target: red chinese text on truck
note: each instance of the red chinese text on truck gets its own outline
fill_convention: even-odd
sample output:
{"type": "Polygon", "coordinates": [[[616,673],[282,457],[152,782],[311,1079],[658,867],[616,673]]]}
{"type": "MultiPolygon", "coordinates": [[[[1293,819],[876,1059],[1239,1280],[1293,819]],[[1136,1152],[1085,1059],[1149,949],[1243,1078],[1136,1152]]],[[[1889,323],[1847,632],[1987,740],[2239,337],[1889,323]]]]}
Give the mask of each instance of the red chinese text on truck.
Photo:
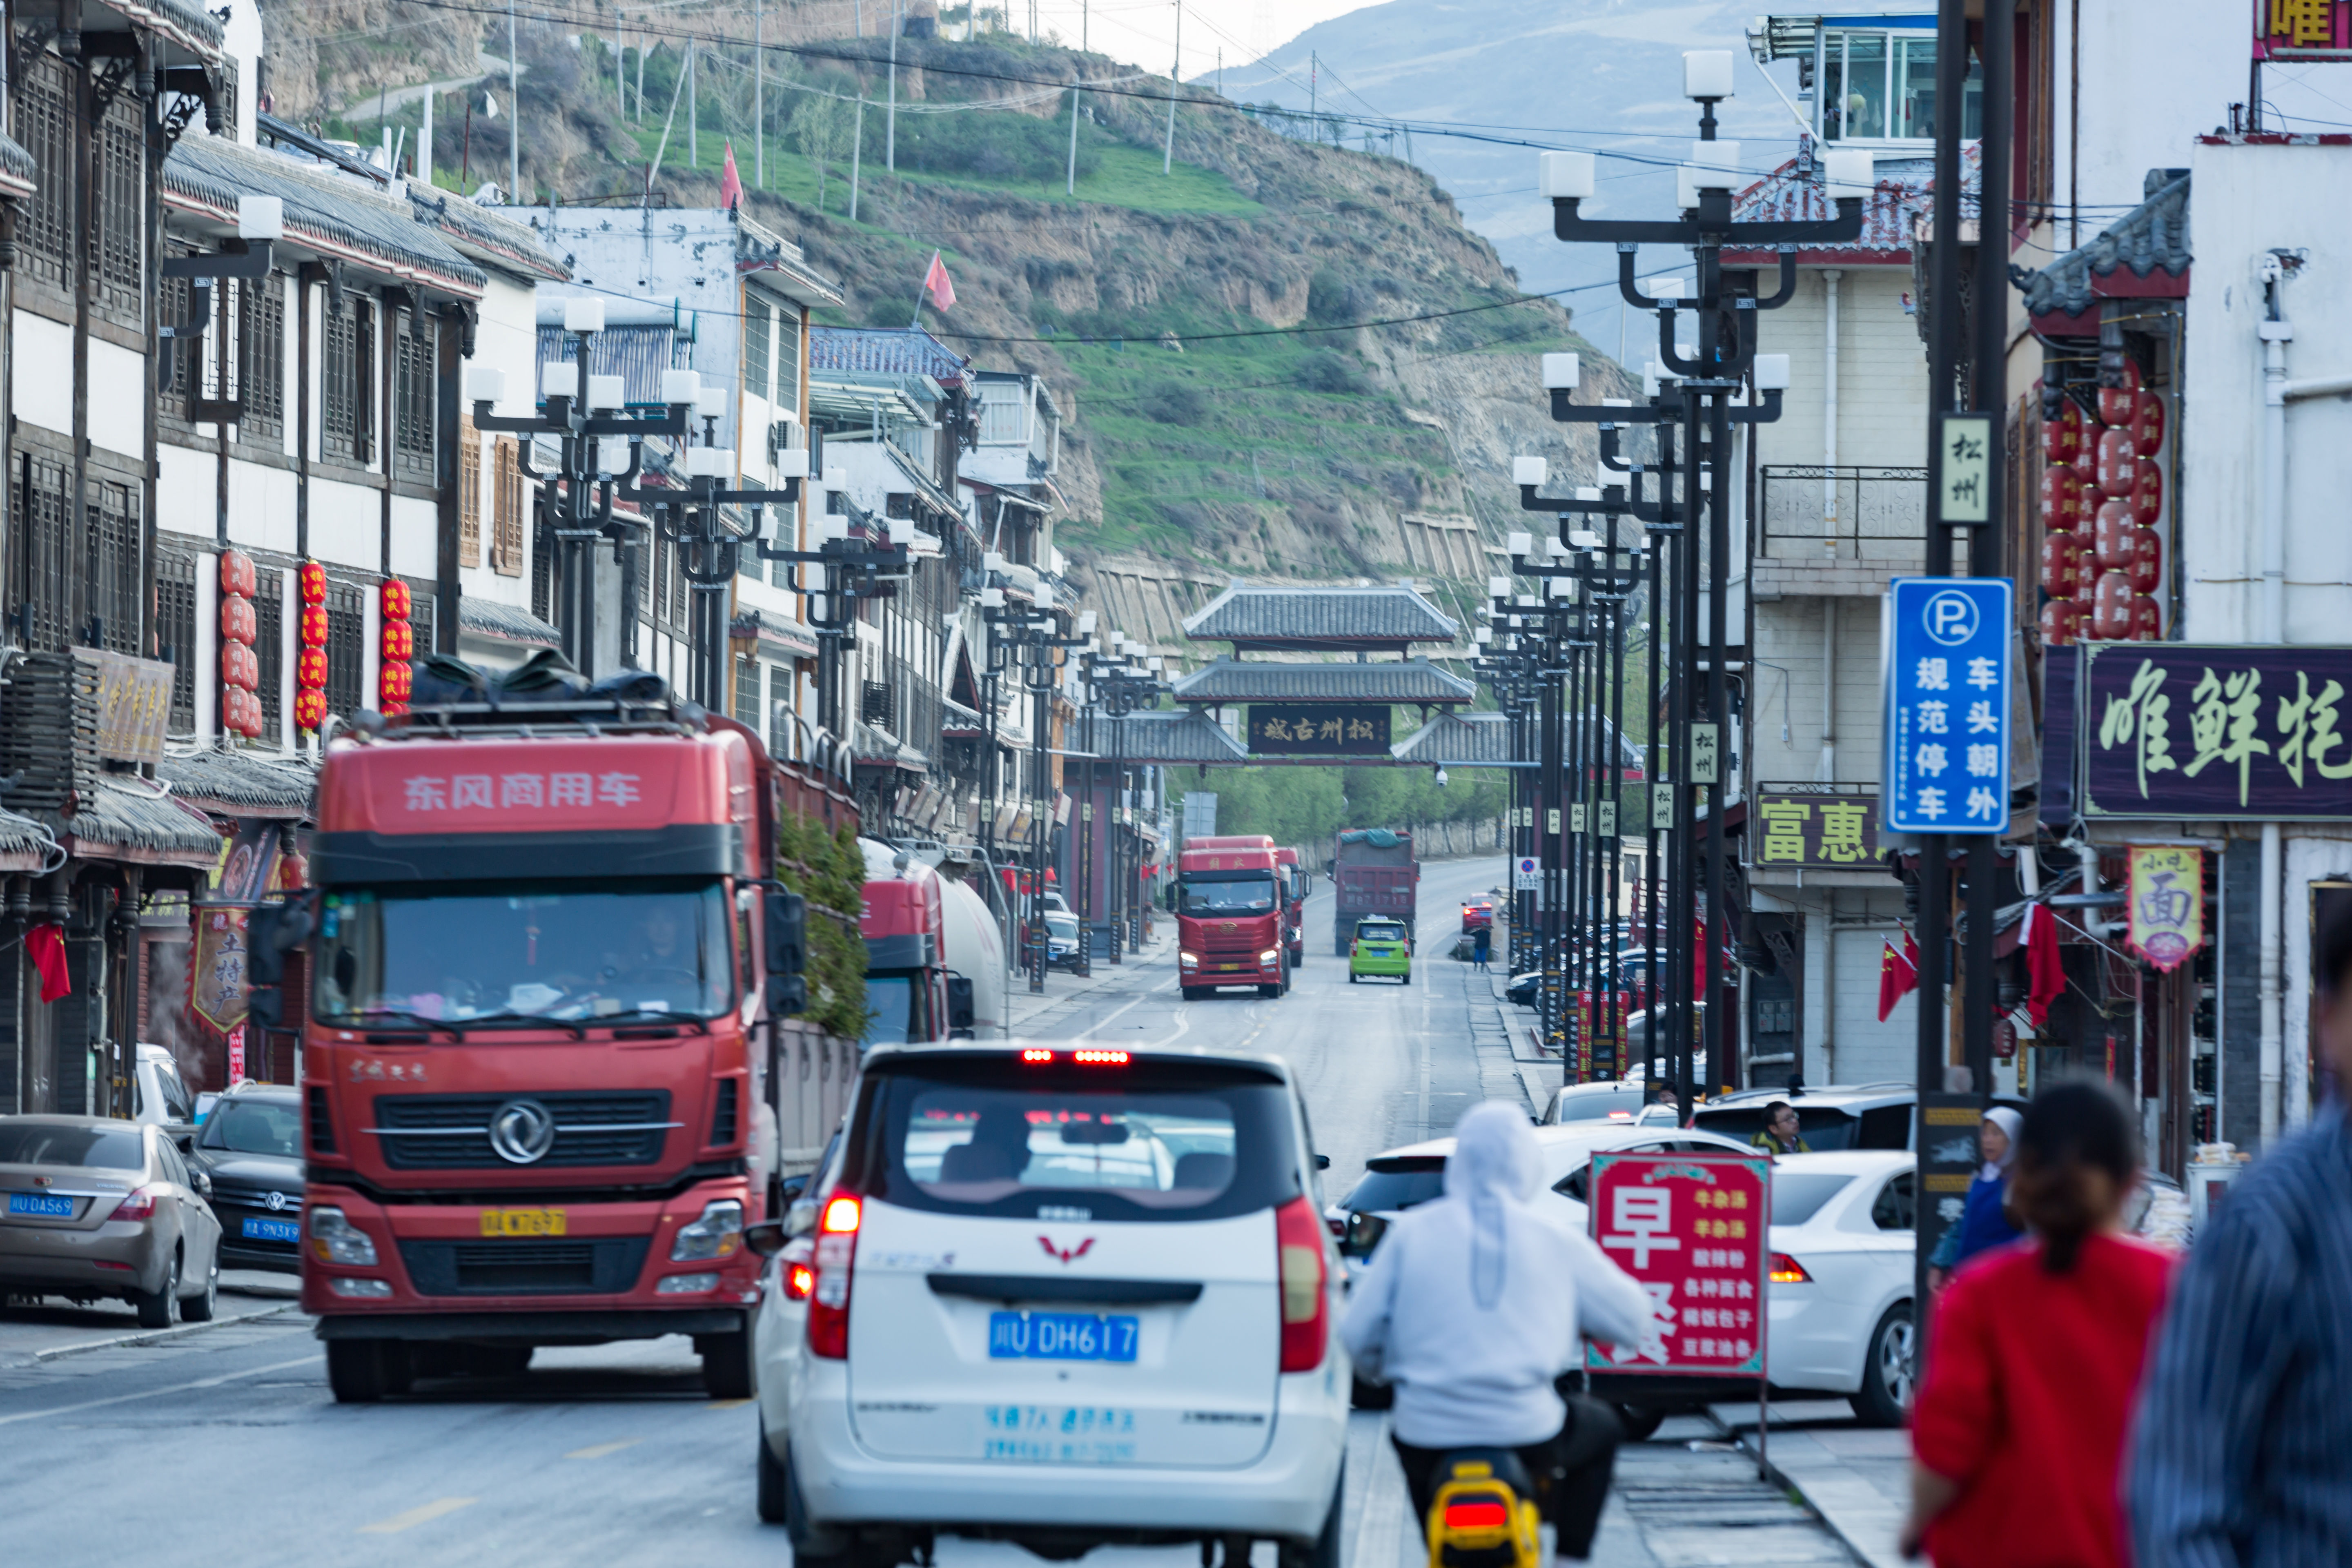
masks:
{"type": "Polygon", "coordinates": [[[252,932],[257,988],[276,978],[277,955],[305,948],[309,963],[284,965],[290,997],[256,988],[256,1011],[302,1027],[307,1149],[302,1303],[326,1343],[330,1384],[339,1400],[373,1400],[421,1376],[520,1369],[534,1345],[691,1334],[714,1394],[748,1396],[761,1261],[742,1246],[741,1229],[768,1210],[779,1119],[801,1135],[813,1084],[850,1077],[852,1063],[799,1061],[812,1044],[776,1021],[801,1005],[803,902],[772,880],[780,795],[832,793],[772,763],[744,726],[672,705],[588,700],[433,710],[331,747],[321,772],[309,901],[273,910],[252,932]]]}
{"type": "Polygon", "coordinates": [[[1289,977],[1276,851],[1269,838],[1234,847],[1207,847],[1213,840],[1191,839],[1180,853],[1174,901],[1178,925],[1180,983],[1186,1000],[1202,999],[1221,986],[1255,985],[1262,996],[1280,996],[1287,990],[1289,977]]]}

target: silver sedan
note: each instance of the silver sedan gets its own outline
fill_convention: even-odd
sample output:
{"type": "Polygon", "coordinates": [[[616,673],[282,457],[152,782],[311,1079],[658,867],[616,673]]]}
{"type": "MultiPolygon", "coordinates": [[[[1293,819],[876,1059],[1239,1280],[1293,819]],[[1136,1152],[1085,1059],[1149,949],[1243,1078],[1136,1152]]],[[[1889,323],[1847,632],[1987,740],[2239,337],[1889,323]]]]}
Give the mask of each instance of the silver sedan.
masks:
{"type": "Polygon", "coordinates": [[[163,1328],[182,1318],[198,1321],[212,1319],[216,1306],[220,1227],[208,1201],[209,1177],[192,1172],[162,1128],[110,1119],[57,1115],[0,1116],[0,1294],[55,1295],[79,1302],[121,1298],[135,1306],[142,1327],[163,1328]]]}

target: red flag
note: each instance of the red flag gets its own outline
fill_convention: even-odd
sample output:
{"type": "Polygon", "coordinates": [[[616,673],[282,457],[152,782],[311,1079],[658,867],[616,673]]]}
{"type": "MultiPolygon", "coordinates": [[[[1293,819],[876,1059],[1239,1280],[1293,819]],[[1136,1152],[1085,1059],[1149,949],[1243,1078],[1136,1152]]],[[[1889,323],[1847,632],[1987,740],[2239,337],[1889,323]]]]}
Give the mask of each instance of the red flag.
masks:
{"type": "Polygon", "coordinates": [[[742,198],[743,191],[730,140],[726,146],[719,196],[721,207],[732,209],[739,205],[742,198]]]}
{"type": "Polygon", "coordinates": [[[944,265],[940,252],[936,249],[923,281],[923,286],[935,308],[943,312],[952,308],[955,301],[955,295],[949,274],[944,265]]]}
{"type": "Polygon", "coordinates": [[[52,923],[33,926],[25,933],[24,945],[40,977],[40,1000],[46,1005],[71,994],[71,984],[59,925],[52,923]]]}
{"type": "Polygon", "coordinates": [[[2051,1004],[2065,985],[2054,915],[2043,906],[2029,905],[2025,917],[2029,923],[2026,943],[2029,977],[2028,1016],[2037,1029],[2044,1025],[2051,1004]]]}
{"type": "Polygon", "coordinates": [[[1883,942],[1881,982],[1878,1014],[1879,1021],[1885,1022],[1902,997],[1916,988],[1918,952],[1912,937],[1906,932],[1904,952],[1897,953],[1890,941],[1883,942]]]}

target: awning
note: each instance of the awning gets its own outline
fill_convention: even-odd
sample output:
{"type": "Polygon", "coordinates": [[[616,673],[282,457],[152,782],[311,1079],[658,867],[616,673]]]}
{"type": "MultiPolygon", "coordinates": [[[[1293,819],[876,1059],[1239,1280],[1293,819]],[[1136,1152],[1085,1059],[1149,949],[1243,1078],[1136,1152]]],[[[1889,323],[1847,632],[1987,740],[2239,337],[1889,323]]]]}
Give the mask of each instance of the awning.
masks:
{"type": "Polygon", "coordinates": [[[470,633],[497,640],[560,650],[563,643],[559,630],[520,606],[470,595],[460,598],[459,621],[461,633],[470,633]]]}
{"type": "Polygon", "coordinates": [[[45,826],[29,818],[0,808],[0,872],[40,872],[47,867],[54,852],[55,840],[45,826]]]}
{"type": "Polygon", "coordinates": [[[128,775],[103,777],[75,815],[61,821],[57,837],[71,856],[82,858],[207,869],[218,863],[223,837],[196,808],[128,775]]]}
{"type": "Polygon", "coordinates": [[[184,755],[167,755],[156,765],[157,777],[171,786],[174,798],[211,816],[298,822],[310,815],[317,777],[315,766],[300,759],[265,757],[247,752],[206,750],[184,755]]]}

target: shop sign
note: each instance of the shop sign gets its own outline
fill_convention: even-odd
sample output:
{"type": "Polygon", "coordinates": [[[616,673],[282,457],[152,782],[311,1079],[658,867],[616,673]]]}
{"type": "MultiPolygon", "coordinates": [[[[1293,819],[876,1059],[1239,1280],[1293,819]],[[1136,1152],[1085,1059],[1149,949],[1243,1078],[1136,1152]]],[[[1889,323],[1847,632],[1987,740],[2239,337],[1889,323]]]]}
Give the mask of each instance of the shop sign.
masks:
{"type": "Polygon", "coordinates": [[[175,672],[173,665],[110,652],[85,654],[95,664],[98,681],[98,754],[104,759],[139,763],[161,762],[175,672]]]}
{"type": "Polygon", "coordinates": [[[1780,867],[1796,869],[1874,869],[1878,860],[1878,798],[1874,795],[1814,794],[1766,789],[1758,792],[1753,816],[1761,829],[1755,836],[1752,864],[1759,868],[1780,867]]]}
{"type": "Polygon", "coordinates": [[[1591,1371],[1656,1373],[1687,1373],[1760,1376],[1765,1369],[1771,1162],[1759,1157],[1603,1153],[1592,1158],[1589,1214],[1594,1239],[1608,1258],[1633,1276],[1649,1295],[1664,1347],[1663,1355],[1596,1342],[1587,1346],[1587,1368],[1591,1371]]]}
{"type": "Polygon", "coordinates": [[[1253,754],[1388,754],[1391,742],[1391,710],[1384,705],[1286,704],[1254,704],[1249,709],[1248,746],[1253,754]]]}
{"type": "Polygon", "coordinates": [[[2170,973],[2203,945],[2203,851],[2195,846],[2135,845],[2127,847],[2127,944],[2130,951],[2162,972],[2170,973]]]}
{"type": "Polygon", "coordinates": [[[248,912],[247,909],[207,905],[197,909],[190,982],[190,1008],[222,1035],[242,1024],[247,1014],[246,928],[248,912]]]}
{"type": "Polygon", "coordinates": [[[2352,60],[2352,5],[2346,0],[2256,0],[2254,13],[2257,19],[2252,54],[2255,60],[2352,60]]]}
{"type": "Polygon", "coordinates": [[[2102,644],[2087,646],[2081,687],[2084,815],[2183,819],[2352,819],[2352,647],[2282,645],[2102,644]]]}

